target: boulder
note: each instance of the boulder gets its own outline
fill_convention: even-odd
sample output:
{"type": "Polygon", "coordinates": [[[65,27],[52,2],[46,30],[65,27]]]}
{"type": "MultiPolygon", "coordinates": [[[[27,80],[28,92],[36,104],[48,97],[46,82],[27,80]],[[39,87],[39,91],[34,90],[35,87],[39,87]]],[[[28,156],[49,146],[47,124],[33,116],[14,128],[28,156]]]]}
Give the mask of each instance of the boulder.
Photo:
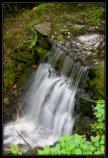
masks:
{"type": "Polygon", "coordinates": [[[40,33],[43,35],[48,36],[51,31],[51,23],[47,22],[49,23],[44,23],[37,25],[35,25],[35,29],[40,33]]]}

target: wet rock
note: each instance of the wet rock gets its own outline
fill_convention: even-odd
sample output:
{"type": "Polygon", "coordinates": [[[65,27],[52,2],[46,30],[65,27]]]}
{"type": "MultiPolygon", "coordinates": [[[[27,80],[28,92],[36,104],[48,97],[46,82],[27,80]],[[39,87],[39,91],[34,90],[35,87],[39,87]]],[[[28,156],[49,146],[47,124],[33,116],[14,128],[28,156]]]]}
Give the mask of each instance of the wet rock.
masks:
{"type": "Polygon", "coordinates": [[[93,98],[89,95],[91,94],[89,94],[83,93],[85,94],[80,95],[78,99],[79,107],[77,104],[76,106],[76,110],[79,114],[80,112],[84,114],[83,115],[91,117],[93,117],[93,109],[92,105],[94,104],[94,99],[91,99],[93,98]]]}
{"type": "Polygon", "coordinates": [[[54,147],[60,142],[58,141],[56,142],[52,145],[50,145],[50,148],[54,147]]]}
{"type": "MultiPolygon", "coordinates": [[[[70,56],[70,58],[76,62],[79,60],[82,64],[83,66],[83,64],[87,66],[91,66],[92,67],[96,65],[102,60],[103,60],[104,52],[102,52],[103,48],[102,48],[104,45],[104,36],[99,34],[84,34],[86,35],[82,35],[77,37],[73,39],[71,38],[68,40],[60,41],[58,42],[59,44],[58,48],[60,48],[61,47],[62,51],[70,56]],[[62,45],[62,47],[60,46],[62,45]]],[[[55,42],[57,43],[57,41],[55,42]]]]}
{"type": "Polygon", "coordinates": [[[65,48],[64,46],[63,50],[66,51],[68,51],[66,46],[65,48]]]}
{"type": "Polygon", "coordinates": [[[66,47],[69,47],[70,46],[70,42],[66,42],[66,47]]]}
{"type": "Polygon", "coordinates": [[[94,62],[91,60],[83,60],[83,64],[86,66],[94,67],[95,62],[94,62]]]}
{"type": "Polygon", "coordinates": [[[85,134],[83,133],[87,132],[91,131],[90,123],[91,125],[92,121],[91,118],[87,116],[84,117],[82,114],[80,114],[76,116],[75,121],[73,128],[73,130],[72,134],[76,134],[74,133],[81,134],[85,134]]]}

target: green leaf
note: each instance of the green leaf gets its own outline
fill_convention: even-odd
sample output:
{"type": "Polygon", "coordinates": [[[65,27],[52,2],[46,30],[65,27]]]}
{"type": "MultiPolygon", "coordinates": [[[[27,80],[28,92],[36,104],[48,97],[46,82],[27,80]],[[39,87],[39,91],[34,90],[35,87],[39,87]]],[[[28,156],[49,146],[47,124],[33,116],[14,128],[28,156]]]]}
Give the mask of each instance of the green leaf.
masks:
{"type": "Polygon", "coordinates": [[[86,144],[82,144],[81,147],[84,151],[85,150],[89,148],[88,147],[86,144]]]}
{"type": "Polygon", "coordinates": [[[105,151],[104,146],[101,146],[101,152],[104,154],[105,151]]]}
{"type": "Polygon", "coordinates": [[[69,148],[73,149],[74,147],[75,149],[75,144],[70,144],[69,148]]]}
{"type": "Polygon", "coordinates": [[[82,150],[78,148],[76,148],[76,151],[75,149],[74,153],[79,155],[82,154],[82,150]]]}
{"type": "Polygon", "coordinates": [[[11,152],[15,155],[22,155],[22,150],[21,149],[17,147],[12,144],[10,144],[10,148],[11,152]]]}

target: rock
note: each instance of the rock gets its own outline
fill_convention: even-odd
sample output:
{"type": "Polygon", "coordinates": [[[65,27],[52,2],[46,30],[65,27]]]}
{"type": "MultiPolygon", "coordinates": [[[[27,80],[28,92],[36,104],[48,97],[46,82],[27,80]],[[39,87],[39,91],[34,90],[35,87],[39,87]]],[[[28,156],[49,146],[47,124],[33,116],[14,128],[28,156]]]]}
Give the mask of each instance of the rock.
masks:
{"type": "Polygon", "coordinates": [[[49,23],[44,23],[37,25],[35,25],[35,29],[42,34],[46,36],[48,36],[51,31],[51,23],[47,22],[49,23]]]}
{"type": "Polygon", "coordinates": [[[92,67],[96,65],[102,60],[103,60],[104,52],[102,52],[103,48],[100,48],[104,46],[104,36],[99,34],[87,34],[79,36],[75,38],[70,39],[72,38],[69,39],[69,40],[66,39],[63,41],[56,42],[58,46],[56,47],[60,48],[60,46],[62,51],[64,51],[64,54],[69,54],[70,57],[77,62],[78,61],[79,61],[83,64],[82,65],[90,66],[92,67]],[[63,46],[62,48],[61,45],[63,46]]]}
{"type": "Polygon", "coordinates": [[[66,42],[66,46],[69,47],[70,46],[70,42],[66,42]]]}
{"type": "Polygon", "coordinates": [[[35,147],[31,150],[30,148],[28,151],[23,154],[26,155],[34,155],[32,154],[36,155],[37,151],[37,150],[41,149],[42,150],[45,148],[43,147],[37,146],[35,147]]]}
{"type": "Polygon", "coordinates": [[[93,53],[91,51],[87,51],[85,52],[87,56],[89,56],[93,53]]]}
{"type": "Polygon", "coordinates": [[[67,51],[67,47],[64,47],[63,50],[66,51],[67,51]]]}
{"type": "Polygon", "coordinates": [[[81,29],[85,27],[85,25],[83,25],[75,24],[74,26],[75,28],[80,30],[81,29]]]}
{"type": "Polygon", "coordinates": [[[4,148],[3,154],[6,155],[13,155],[10,150],[9,148],[4,148]]]}
{"type": "Polygon", "coordinates": [[[87,35],[82,35],[76,38],[78,39],[80,43],[84,44],[86,46],[90,46],[87,48],[91,48],[90,47],[94,49],[96,49],[100,46],[101,46],[103,42],[104,44],[104,36],[102,36],[99,34],[90,34],[92,35],[86,34],[87,35]]]}
{"type": "Polygon", "coordinates": [[[80,134],[84,134],[86,132],[91,131],[91,129],[90,125],[92,122],[91,118],[87,116],[84,117],[82,114],[80,114],[76,116],[74,126],[73,125],[73,130],[72,134],[76,134],[74,133],[80,134]]]}
{"type": "Polygon", "coordinates": [[[60,142],[58,141],[56,142],[52,145],[50,145],[50,148],[54,147],[60,142]]]}
{"type": "Polygon", "coordinates": [[[96,61],[98,62],[95,62],[95,65],[97,65],[101,62],[96,61]]]}
{"type": "Polygon", "coordinates": [[[38,50],[38,46],[39,47],[42,49],[49,50],[51,46],[52,39],[49,40],[48,34],[49,35],[51,31],[51,23],[42,23],[44,24],[35,25],[34,28],[37,32],[37,46],[36,44],[38,50]]]}
{"type": "Polygon", "coordinates": [[[94,67],[95,62],[91,61],[93,60],[87,59],[89,60],[85,59],[87,60],[83,60],[83,64],[86,66],[94,67]]]}
{"type": "Polygon", "coordinates": [[[93,110],[92,105],[94,104],[94,100],[92,99],[91,98],[89,94],[84,94],[81,96],[79,96],[79,100],[80,108],[79,107],[80,111],[84,114],[83,115],[91,117],[93,117],[93,110]]]}

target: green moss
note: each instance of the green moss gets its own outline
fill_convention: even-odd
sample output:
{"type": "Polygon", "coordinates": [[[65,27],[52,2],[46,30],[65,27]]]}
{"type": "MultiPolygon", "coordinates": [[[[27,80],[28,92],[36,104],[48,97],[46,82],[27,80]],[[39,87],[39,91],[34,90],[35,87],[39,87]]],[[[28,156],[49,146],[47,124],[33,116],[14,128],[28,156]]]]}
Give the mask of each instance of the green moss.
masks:
{"type": "Polygon", "coordinates": [[[44,57],[48,52],[47,50],[43,49],[40,47],[41,48],[36,48],[37,53],[40,58],[44,57]]]}
{"type": "Polygon", "coordinates": [[[39,5],[36,10],[37,15],[41,16],[42,14],[43,16],[44,11],[47,10],[47,3],[43,3],[39,5]]]}
{"type": "Polygon", "coordinates": [[[44,49],[45,49],[49,48],[49,44],[46,38],[42,37],[41,37],[39,41],[40,46],[44,49]]]}
{"type": "Polygon", "coordinates": [[[28,74],[24,73],[20,76],[20,77],[17,84],[18,84],[19,87],[22,87],[26,82],[28,78],[28,74]]]}
{"type": "Polygon", "coordinates": [[[64,39],[63,35],[59,35],[56,37],[58,41],[60,41],[64,40],[64,39]]]}
{"type": "Polygon", "coordinates": [[[90,86],[96,96],[97,99],[104,99],[105,96],[104,91],[104,64],[100,64],[95,70],[94,68],[94,76],[91,80],[90,82],[90,86]]]}
{"type": "Polygon", "coordinates": [[[9,98],[5,97],[3,100],[4,105],[9,105],[10,103],[10,102],[9,98]]]}
{"type": "Polygon", "coordinates": [[[105,12],[105,8],[103,7],[98,7],[94,6],[93,5],[93,10],[94,8],[95,7],[96,11],[95,9],[95,12],[91,11],[89,11],[88,16],[89,16],[88,20],[88,24],[92,26],[100,25],[102,22],[102,20],[105,15],[104,16],[105,12]]]}
{"type": "Polygon", "coordinates": [[[9,71],[5,71],[4,74],[4,84],[6,87],[11,86],[12,86],[15,80],[15,72],[11,71],[13,70],[7,70],[9,71]]]}
{"type": "Polygon", "coordinates": [[[74,25],[70,27],[69,30],[73,35],[77,33],[79,33],[79,32],[81,29],[77,27],[74,25]]]}

